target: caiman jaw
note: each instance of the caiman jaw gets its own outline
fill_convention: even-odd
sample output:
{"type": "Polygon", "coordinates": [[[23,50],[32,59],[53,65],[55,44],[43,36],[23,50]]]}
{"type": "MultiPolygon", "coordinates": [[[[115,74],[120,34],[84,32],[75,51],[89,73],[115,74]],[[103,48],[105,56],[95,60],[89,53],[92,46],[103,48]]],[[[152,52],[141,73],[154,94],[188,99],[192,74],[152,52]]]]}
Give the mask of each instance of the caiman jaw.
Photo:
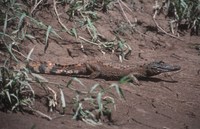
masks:
{"type": "Polygon", "coordinates": [[[161,73],[168,72],[177,71],[181,69],[181,67],[177,65],[170,65],[162,61],[157,61],[153,62],[147,65],[146,68],[146,75],[148,76],[152,76],[157,75],[161,73]]]}

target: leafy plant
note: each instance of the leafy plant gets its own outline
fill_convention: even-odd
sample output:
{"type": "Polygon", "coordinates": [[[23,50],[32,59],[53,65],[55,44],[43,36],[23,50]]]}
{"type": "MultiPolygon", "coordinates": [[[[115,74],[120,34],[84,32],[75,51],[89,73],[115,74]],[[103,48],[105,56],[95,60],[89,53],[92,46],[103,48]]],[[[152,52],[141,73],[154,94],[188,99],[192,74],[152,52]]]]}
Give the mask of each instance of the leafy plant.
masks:
{"type": "MultiPolygon", "coordinates": [[[[0,44],[4,46],[11,57],[17,62],[19,62],[19,55],[26,59],[25,63],[31,60],[31,54],[33,51],[33,47],[27,56],[22,54],[20,51],[23,42],[29,40],[38,40],[37,33],[42,34],[44,38],[42,43],[45,45],[44,52],[48,49],[49,43],[49,39],[53,36],[59,39],[64,39],[57,32],[64,32],[75,37],[76,39],[81,40],[92,45],[96,45],[105,54],[104,50],[121,53],[119,55],[120,60],[124,59],[126,55],[125,51],[128,49],[131,50],[128,44],[122,39],[117,36],[115,39],[106,39],[103,34],[99,34],[98,30],[95,25],[96,21],[99,20],[98,11],[106,12],[111,5],[118,1],[108,0],[53,0],[53,2],[48,3],[52,10],[53,8],[55,12],[54,14],[62,28],[56,29],[51,25],[43,22],[37,17],[34,16],[35,12],[40,11],[39,7],[45,7],[46,1],[39,1],[35,0],[29,1],[4,0],[0,2],[0,21],[2,21],[0,24],[0,37],[1,41],[0,44]],[[65,18],[59,16],[63,13],[68,13],[69,19],[75,21],[73,28],[69,28],[61,21],[65,18]],[[84,29],[90,37],[89,39],[79,36],[79,28],[84,29]],[[66,12],[57,12],[63,9],[57,10],[57,6],[62,7],[59,5],[68,5],[66,12]],[[33,31],[36,30],[37,34],[33,31]]],[[[46,85],[47,84],[55,85],[60,91],[61,105],[64,113],[66,107],[68,106],[65,101],[66,101],[65,94],[62,89],[66,87],[62,85],[51,82],[45,80],[45,78],[37,74],[32,73],[25,68],[21,69],[11,69],[6,66],[2,66],[0,69],[0,109],[16,111],[21,110],[27,107],[52,121],[51,117],[31,107],[33,106],[35,99],[35,93],[32,87],[32,83],[40,84],[44,90],[48,93],[47,97],[50,110],[51,112],[58,105],[57,94],[52,88],[46,85]]],[[[72,88],[72,81],[79,82],[80,85],[87,87],[79,80],[74,78],[67,83],[67,87],[74,92],[73,102],[74,108],[74,119],[80,119],[90,124],[96,125],[101,123],[101,118],[106,117],[110,122],[112,118],[113,109],[116,110],[116,105],[114,95],[111,91],[114,88],[118,95],[123,98],[124,96],[122,90],[117,84],[113,84],[106,88],[105,88],[99,84],[95,84],[92,88],[86,91],[72,88]]]]}
{"type": "Polygon", "coordinates": [[[200,1],[198,0],[165,0],[160,8],[160,11],[165,11],[167,16],[171,18],[170,24],[171,26],[171,30],[173,34],[174,32],[173,28],[174,24],[180,29],[185,25],[187,26],[187,29],[192,29],[191,34],[195,34],[194,33],[198,34],[199,27],[200,23],[200,1]]]}
{"type": "Polygon", "coordinates": [[[31,107],[33,103],[34,99],[34,95],[35,95],[34,91],[28,81],[30,79],[25,71],[14,71],[9,69],[5,67],[0,67],[0,104],[1,109],[6,110],[10,110],[14,111],[17,110],[21,110],[25,107],[31,107]]]}
{"type": "Polygon", "coordinates": [[[73,119],[81,120],[89,124],[93,125],[97,125],[101,124],[101,120],[104,116],[105,117],[110,121],[112,121],[112,109],[116,110],[115,99],[110,95],[113,95],[114,94],[109,91],[112,90],[114,87],[116,91],[116,92],[120,98],[124,98],[124,95],[121,89],[117,84],[113,84],[111,85],[107,88],[103,88],[101,85],[97,84],[96,84],[87,91],[81,91],[77,89],[73,88],[72,83],[74,80],[83,86],[86,86],[76,78],[73,78],[72,80],[67,83],[67,87],[72,90],[76,93],[73,104],[74,104],[74,114],[73,119]]]}

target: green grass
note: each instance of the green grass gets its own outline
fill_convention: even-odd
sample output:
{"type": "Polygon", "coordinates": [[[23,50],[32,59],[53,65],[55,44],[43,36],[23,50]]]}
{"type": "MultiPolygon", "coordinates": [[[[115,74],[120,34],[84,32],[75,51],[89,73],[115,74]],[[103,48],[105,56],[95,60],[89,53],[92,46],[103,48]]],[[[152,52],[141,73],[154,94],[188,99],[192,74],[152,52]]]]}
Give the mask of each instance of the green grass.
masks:
{"type": "MultiPolygon", "coordinates": [[[[61,36],[61,33],[74,38],[74,41],[79,41],[81,45],[88,44],[95,47],[103,53],[108,52],[117,54],[121,62],[132,52],[128,42],[123,37],[128,29],[133,34],[137,32],[132,23],[125,14],[125,10],[132,11],[122,0],[52,0],[52,3],[46,3],[43,1],[30,0],[32,1],[24,0],[20,2],[16,0],[2,0],[0,3],[0,45],[6,49],[0,48],[1,51],[5,52],[9,56],[5,60],[13,61],[14,60],[16,64],[20,62],[26,63],[32,60],[31,55],[35,49],[33,47],[28,54],[22,54],[20,50],[24,46],[23,42],[32,41],[41,41],[44,45],[44,54],[48,49],[50,40],[53,39],[60,41],[66,38],[61,36]],[[119,24],[116,29],[111,30],[115,35],[115,39],[106,39],[104,34],[100,34],[96,26],[99,20],[101,20],[100,13],[106,13],[117,5],[119,5],[119,9],[124,17],[125,21],[119,24]],[[56,28],[50,23],[46,23],[37,17],[36,13],[40,12],[43,8],[52,10],[51,14],[59,24],[56,28]],[[85,37],[80,34],[84,33],[89,35],[85,37]],[[63,18],[62,14],[68,16],[63,18]],[[70,21],[71,26],[67,26],[70,21]]],[[[17,69],[10,69],[8,65],[0,66],[0,108],[3,110],[22,111],[26,108],[36,112],[50,120],[54,119],[41,112],[34,109],[35,96],[34,85],[36,84],[41,86],[47,94],[48,108],[52,111],[57,106],[59,101],[64,114],[66,108],[69,108],[66,102],[67,98],[64,89],[70,90],[73,94],[71,101],[73,104],[73,119],[84,121],[92,125],[96,125],[101,124],[101,118],[104,117],[111,121],[113,110],[116,110],[116,98],[124,98],[124,95],[119,85],[114,83],[105,88],[99,84],[95,84],[85,91],[73,87],[76,82],[76,86],[89,87],[76,78],[72,78],[66,85],[50,82],[40,75],[30,72],[27,68],[17,69]],[[53,88],[49,86],[49,84],[53,85],[53,88]],[[57,88],[57,92],[53,90],[53,89],[57,88]]],[[[185,0],[172,0],[167,3],[167,0],[159,10],[166,9],[167,15],[171,18],[171,22],[179,26],[184,23],[195,33],[198,33],[199,23],[200,18],[199,15],[200,6],[198,0],[193,1],[185,0]]],[[[121,83],[127,82],[127,78],[122,78],[121,83]]]]}
{"type": "Polygon", "coordinates": [[[84,87],[88,87],[85,85],[76,78],[73,78],[72,80],[67,83],[66,87],[67,87],[73,91],[74,91],[75,95],[74,99],[73,97],[74,110],[74,114],[73,119],[81,120],[84,121],[89,124],[93,125],[97,125],[101,124],[101,120],[104,116],[105,117],[110,121],[112,121],[112,110],[116,110],[116,106],[115,99],[117,97],[114,95],[112,90],[115,89],[117,95],[121,98],[125,99],[122,90],[119,86],[119,85],[114,83],[107,87],[108,88],[103,88],[100,84],[96,84],[92,86],[89,90],[84,91],[80,91],[78,88],[74,88],[72,82],[75,81],[77,82],[84,87]]]}
{"type": "MultiPolygon", "coordinates": [[[[61,28],[55,28],[51,25],[43,22],[34,15],[38,10],[39,7],[45,7],[45,3],[41,1],[27,1],[19,2],[15,0],[4,0],[0,2],[0,14],[1,28],[0,33],[1,43],[5,48],[9,55],[8,60],[13,60],[18,64],[21,62],[26,63],[32,60],[31,56],[34,50],[33,47],[27,55],[23,54],[19,51],[24,41],[31,40],[29,41],[36,40],[38,35],[33,34],[35,30],[42,32],[44,44],[44,54],[48,49],[50,38],[63,39],[59,34],[60,32],[64,32],[68,35],[72,36],[77,40],[81,40],[85,43],[97,46],[103,52],[104,50],[113,51],[117,50],[121,52],[119,57],[123,60],[125,53],[124,49],[130,48],[124,40],[120,38],[116,38],[115,40],[105,39],[104,36],[99,33],[94,23],[99,20],[98,13],[100,11],[106,12],[115,1],[107,0],[90,0],[85,2],[81,0],[58,0],[60,1],[53,0],[53,3],[50,5],[54,11],[53,15],[56,17],[61,28]],[[68,28],[60,17],[62,13],[68,14],[70,22],[75,23],[73,28],[68,28]],[[85,31],[89,34],[90,38],[86,38],[79,36],[78,28],[85,27],[85,31]],[[61,12],[57,11],[60,5],[67,5],[68,9],[61,12]]],[[[108,95],[111,89],[115,88],[119,96],[122,97],[123,95],[122,91],[117,84],[113,84],[106,89],[104,89],[100,84],[95,84],[92,88],[85,92],[74,89],[71,86],[73,81],[79,82],[79,85],[83,85],[81,81],[77,79],[70,80],[66,86],[48,81],[43,77],[37,74],[32,73],[24,67],[20,69],[12,69],[8,68],[8,64],[4,66],[0,67],[0,106],[2,110],[23,111],[25,108],[37,113],[50,120],[54,119],[34,108],[35,97],[34,84],[42,86],[46,93],[48,93],[47,99],[48,103],[48,107],[51,111],[60,103],[64,113],[68,105],[66,103],[66,95],[63,91],[63,89],[68,89],[74,91],[74,96],[72,100],[74,104],[74,114],[73,118],[82,120],[90,124],[95,125],[99,124],[102,116],[108,116],[108,119],[111,120],[112,109],[116,109],[115,101],[114,97],[108,95]],[[48,84],[54,85],[55,87],[59,89],[60,93],[58,93],[51,88],[48,84]],[[90,109],[86,108],[86,105],[90,105],[90,109]],[[60,101],[58,99],[58,94],[60,97],[60,101]],[[78,94],[84,92],[84,94],[78,94]]]]}
{"type": "Polygon", "coordinates": [[[199,28],[200,22],[200,1],[198,0],[171,0],[167,0],[162,3],[162,4],[163,5],[158,7],[160,12],[164,12],[166,16],[170,18],[170,24],[171,32],[174,33],[174,27],[176,30],[176,32],[179,28],[182,32],[184,26],[186,26],[186,29],[184,30],[191,29],[191,35],[194,35],[192,34],[198,35],[199,28]]]}
{"type": "Polygon", "coordinates": [[[31,107],[34,102],[34,97],[35,95],[34,90],[33,90],[31,85],[28,80],[31,80],[25,71],[18,71],[20,70],[15,71],[11,70],[4,66],[5,67],[0,67],[0,104],[2,109],[6,110],[10,110],[14,111],[21,110],[21,112],[24,108],[25,107],[31,107]]]}

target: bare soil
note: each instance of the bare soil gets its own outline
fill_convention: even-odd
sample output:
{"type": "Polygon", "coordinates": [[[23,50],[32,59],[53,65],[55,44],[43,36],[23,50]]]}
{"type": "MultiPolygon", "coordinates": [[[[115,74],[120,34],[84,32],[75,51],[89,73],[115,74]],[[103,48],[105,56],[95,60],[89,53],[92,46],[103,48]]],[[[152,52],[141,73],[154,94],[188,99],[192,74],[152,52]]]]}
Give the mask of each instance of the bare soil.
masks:
{"type": "MultiPolygon", "coordinates": [[[[190,36],[189,31],[183,32],[185,34],[180,36],[180,40],[168,36],[159,30],[157,30],[152,18],[153,12],[151,7],[155,4],[149,0],[142,2],[136,2],[135,11],[133,14],[127,13],[130,20],[134,21],[135,16],[137,18],[139,25],[135,28],[145,35],[135,32],[132,33],[128,30],[124,30],[124,35],[122,36],[132,48],[132,53],[128,60],[122,62],[125,64],[144,63],[156,60],[162,60],[171,64],[176,64],[180,65],[182,69],[179,71],[174,73],[164,74],[154,77],[154,79],[141,80],[141,86],[132,86],[132,84],[121,85],[125,95],[126,99],[125,101],[117,100],[117,110],[113,112],[113,122],[103,122],[103,125],[94,127],[96,128],[117,129],[119,128],[124,129],[200,129],[200,76],[198,72],[200,69],[200,63],[199,48],[194,46],[200,42],[200,36],[190,36]]],[[[103,60],[119,62],[116,54],[109,53],[103,54],[99,51],[95,50],[99,48],[84,43],[85,52],[81,51],[81,44],[76,42],[72,37],[62,34],[60,35],[66,39],[62,41],[54,39],[50,39],[48,49],[44,55],[44,44],[40,43],[34,43],[26,42],[22,44],[27,45],[22,51],[29,51],[34,45],[35,47],[32,57],[34,60],[55,62],[63,64],[71,64],[88,60],[103,60]],[[72,58],[69,54],[69,50],[76,53],[72,58]]],[[[67,109],[66,115],[49,121],[36,114],[0,112],[0,129],[31,129],[33,126],[36,129],[64,129],[69,128],[73,129],[78,128],[95,128],[81,121],[72,120],[72,113],[71,109],[67,109]]],[[[95,24],[101,34],[105,35],[109,39],[115,36],[110,32],[111,28],[116,28],[116,22],[120,22],[122,18],[125,22],[123,15],[115,8],[105,13],[99,13],[100,19],[95,24]]],[[[49,23],[55,28],[59,26],[56,18],[49,14],[47,10],[44,9],[36,14],[45,23],[49,23]]],[[[51,116],[58,115],[57,112],[49,113],[45,100],[41,98],[36,100],[35,108],[51,116]]],[[[90,79],[80,78],[81,81],[89,86],[99,83],[102,85],[106,86],[118,81],[106,81],[102,79],[90,79]]],[[[50,75],[44,75],[48,80],[61,83],[70,79],[71,77],[50,75]]],[[[161,16],[158,16],[157,21],[168,33],[169,31],[167,19],[161,16]]],[[[40,89],[35,86],[35,91],[40,97],[44,94],[40,89]]],[[[41,34],[39,38],[44,40],[44,36],[41,34]]],[[[70,95],[69,91],[65,91],[65,93],[70,95]]],[[[85,32],[79,35],[85,36],[85,32]]]]}

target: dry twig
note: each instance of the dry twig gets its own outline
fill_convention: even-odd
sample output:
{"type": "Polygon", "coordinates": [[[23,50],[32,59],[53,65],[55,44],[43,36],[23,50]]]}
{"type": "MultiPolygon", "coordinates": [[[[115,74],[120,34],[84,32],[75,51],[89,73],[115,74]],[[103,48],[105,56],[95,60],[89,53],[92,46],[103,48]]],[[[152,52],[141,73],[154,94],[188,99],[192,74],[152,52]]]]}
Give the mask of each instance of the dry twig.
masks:
{"type": "Polygon", "coordinates": [[[35,4],[34,8],[31,10],[31,15],[33,12],[37,7],[43,0],[40,0],[39,2],[35,4]]]}
{"type": "MultiPolygon", "coordinates": [[[[133,26],[134,26],[130,21],[127,16],[121,4],[122,3],[132,14],[132,10],[123,2],[124,1],[118,0],[118,3],[121,9],[124,16],[131,27],[133,30],[133,26]]],[[[153,38],[141,32],[135,28],[134,27],[134,31],[138,33],[143,36],[145,36],[151,38],[153,38]]]]}
{"type": "Polygon", "coordinates": [[[57,6],[56,8],[57,1],[55,0],[53,0],[54,8],[55,14],[56,12],[57,19],[61,26],[70,34],[71,34],[70,30],[63,24],[59,16],[60,15],[57,10],[57,6]]]}

